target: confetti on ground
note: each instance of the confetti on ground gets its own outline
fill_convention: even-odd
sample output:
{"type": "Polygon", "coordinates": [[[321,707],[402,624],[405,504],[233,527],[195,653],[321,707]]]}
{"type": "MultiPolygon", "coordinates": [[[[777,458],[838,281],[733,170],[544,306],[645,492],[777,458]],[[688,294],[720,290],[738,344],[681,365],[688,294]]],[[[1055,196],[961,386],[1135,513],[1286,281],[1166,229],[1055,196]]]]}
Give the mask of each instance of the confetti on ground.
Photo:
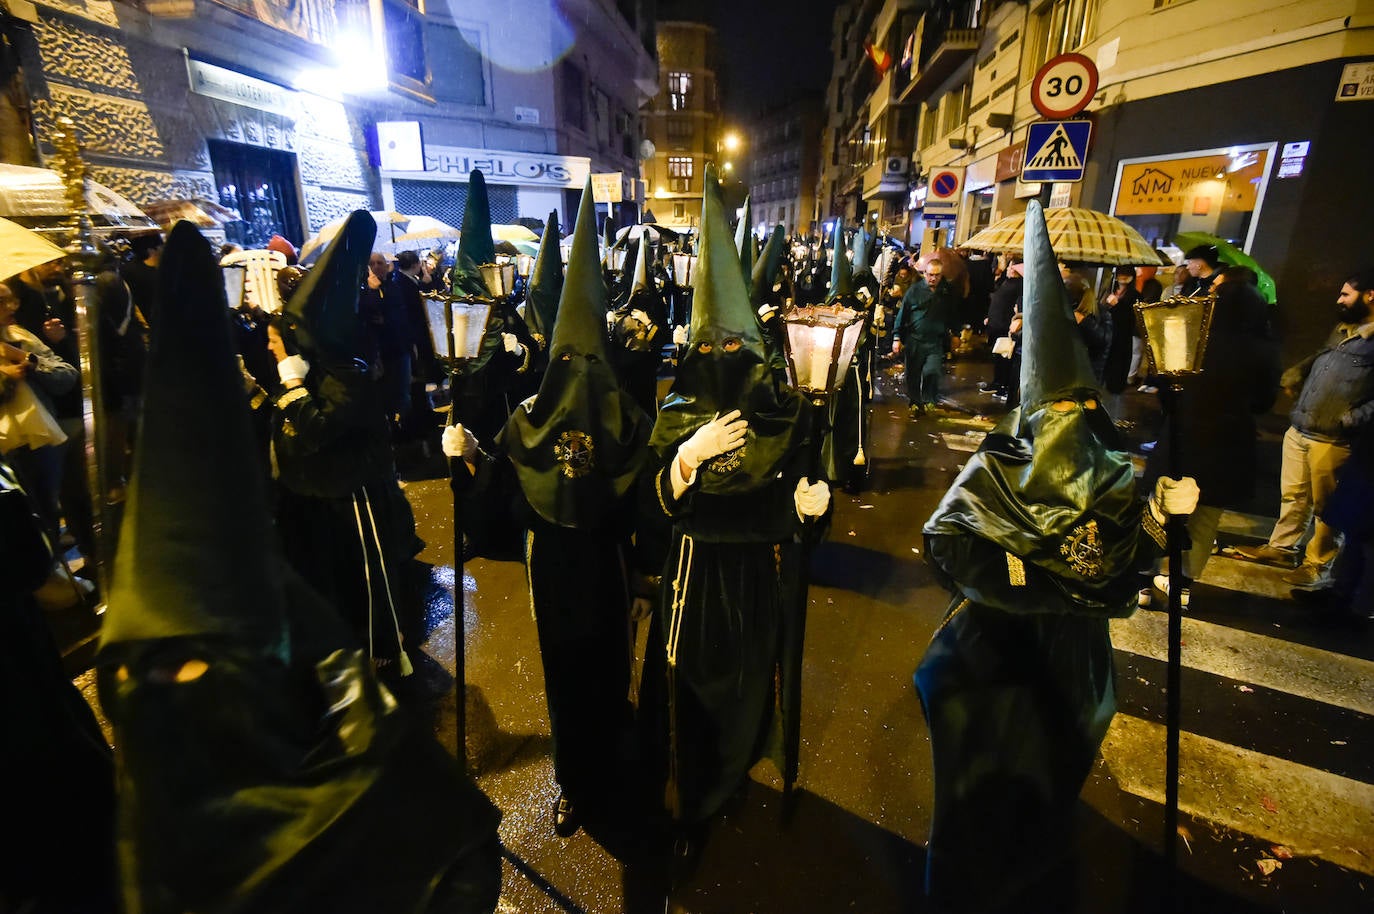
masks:
{"type": "Polygon", "coordinates": [[[1273,799],[1266,795],[1261,798],[1260,804],[1268,813],[1277,813],[1277,805],[1273,799]]]}
{"type": "Polygon", "coordinates": [[[1272,845],[1269,849],[1271,856],[1278,860],[1290,860],[1294,857],[1292,850],[1286,846],[1280,845],[1272,845]]]}
{"type": "Polygon", "coordinates": [[[1262,858],[1257,861],[1257,866],[1262,875],[1268,876],[1281,867],[1281,863],[1276,860],[1268,858],[1262,858]]]}
{"type": "Polygon", "coordinates": [[[1344,740],[1333,740],[1329,743],[1334,746],[1346,746],[1348,743],[1344,740]]]}
{"type": "Polygon", "coordinates": [[[1240,692],[1249,694],[1254,692],[1254,689],[1246,685],[1241,685],[1237,686],[1240,692]]]}

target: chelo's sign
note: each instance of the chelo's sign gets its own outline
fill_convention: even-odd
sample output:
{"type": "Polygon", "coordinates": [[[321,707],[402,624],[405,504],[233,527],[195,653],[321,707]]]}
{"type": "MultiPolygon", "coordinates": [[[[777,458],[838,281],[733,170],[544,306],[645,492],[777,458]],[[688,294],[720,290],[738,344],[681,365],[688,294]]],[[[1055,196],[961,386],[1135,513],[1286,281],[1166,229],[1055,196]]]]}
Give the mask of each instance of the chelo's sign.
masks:
{"type": "Polygon", "coordinates": [[[586,158],[426,144],[424,152],[425,171],[382,171],[388,177],[424,180],[443,180],[466,181],[474,170],[480,170],[489,184],[539,185],[563,188],[582,189],[590,171],[590,160],[586,158]]]}

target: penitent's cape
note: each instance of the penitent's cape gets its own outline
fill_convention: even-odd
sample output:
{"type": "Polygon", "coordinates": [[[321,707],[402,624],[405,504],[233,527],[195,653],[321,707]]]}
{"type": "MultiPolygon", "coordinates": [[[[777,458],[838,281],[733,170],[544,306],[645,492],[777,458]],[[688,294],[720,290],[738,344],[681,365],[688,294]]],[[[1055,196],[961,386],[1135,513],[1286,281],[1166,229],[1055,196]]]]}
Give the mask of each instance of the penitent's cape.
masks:
{"type": "Polygon", "coordinates": [[[405,724],[394,699],[377,681],[366,652],[351,643],[339,617],[287,567],[276,542],[240,374],[234,361],[222,278],[208,242],[186,221],[170,232],[158,273],[165,307],[153,329],[140,434],[97,664],[101,702],[114,727],[117,746],[118,854],[126,914],[255,914],[294,911],[378,912],[491,911],[500,892],[495,809],[426,731],[405,724]]]}
{"type": "Polygon", "coordinates": [[[758,319],[753,310],[725,216],[714,168],[708,165],[705,176],[702,224],[688,344],[669,395],[661,406],[650,444],[665,459],[690,434],[717,416],[738,409],[749,427],[744,445],[701,466],[700,491],[714,495],[745,493],[770,485],[783,465],[806,435],[803,397],[779,387],[771,373],[758,319]]]}
{"type": "Polygon", "coordinates": [[[538,514],[553,525],[594,529],[630,488],[648,456],[646,445],[650,428],[648,418],[630,396],[621,390],[607,356],[605,321],[607,294],[597,254],[594,205],[589,181],[584,190],[574,232],[574,240],[549,353],[549,364],[538,393],[520,405],[507,422],[501,443],[514,466],[527,500],[538,514]]]}

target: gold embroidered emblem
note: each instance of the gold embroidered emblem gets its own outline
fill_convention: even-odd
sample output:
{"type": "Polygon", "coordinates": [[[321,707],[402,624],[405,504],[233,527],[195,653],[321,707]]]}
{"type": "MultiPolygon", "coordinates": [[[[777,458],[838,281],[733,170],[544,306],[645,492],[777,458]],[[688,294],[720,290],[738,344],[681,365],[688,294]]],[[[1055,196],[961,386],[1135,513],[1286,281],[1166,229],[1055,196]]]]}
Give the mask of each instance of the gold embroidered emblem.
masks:
{"type": "Polygon", "coordinates": [[[717,475],[726,475],[739,468],[747,451],[747,444],[743,444],[738,447],[715,457],[706,464],[708,470],[717,475]]]}
{"type": "Polygon", "coordinates": [[[1103,549],[1098,533],[1098,526],[1095,520],[1076,526],[1059,550],[1074,571],[1086,578],[1097,578],[1104,572],[1103,549]]]}
{"type": "Polygon", "coordinates": [[[579,478],[588,474],[594,466],[594,445],[591,436],[581,431],[571,430],[561,434],[554,448],[555,459],[562,465],[561,471],[564,476],[570,478],[579,478]]]}
{"type": "Polygon", "coordinates": [[[1026,586],[1025,569],[1023,561],[1018,557],[1008,552],[1006,555],[1009,583],[1013,586],[1026,586]]]}

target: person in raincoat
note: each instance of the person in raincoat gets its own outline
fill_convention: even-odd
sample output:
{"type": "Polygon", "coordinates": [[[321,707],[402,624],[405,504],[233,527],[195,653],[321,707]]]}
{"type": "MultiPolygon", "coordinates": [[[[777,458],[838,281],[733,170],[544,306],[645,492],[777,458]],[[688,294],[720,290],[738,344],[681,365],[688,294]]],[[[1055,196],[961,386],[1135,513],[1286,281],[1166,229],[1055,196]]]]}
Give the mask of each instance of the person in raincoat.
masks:
{"type": "Polygon", "coordinates": [[[116,745],[117,852],[125,914],[249,914],[313,910],[358,914],[464,914],[494,911],[499,891],[498,812],[426,730],[410,724],[335,611],[290,568],[276,543],[265,480],[253,458],[250,418],[232,348],[224,288],[209,244],[189,222],[179,222],[170,233],[160,268],[160,300],[168,305],[153,326],[143,418],[96,665],[101,704],[113,725],[116,745]]]}
{"type": "Polygon", "coordinates": [[[1058,858],[1045,850],[1065,848],[1076,799],[1115,710],[1109,618],[1127,616],[1136,608],[1136,568],[1164,547],[1163,523],[1169,514],[1187,515],[1197,505],[1196,483],[1162,478],[1144,511],[1129,455],[1121,451],[1113,423],[1103,409],[1085,348],[1076,329],[1039,204],[1031,201],[1026,219],[1022,404],[1003,419],[967,464],[924,527],[927,558],[953,595],[950,608],[920,662],[914,677],[929,727],[935,779],[934,811],[927,853],[926,890],[936,903],[951,911],[997,911],[1058,858]]]}
{"type": "Polygon", "coordinates": [[[809,521],[826,513],[830,496],[826,482],[807,480],[808,404],[799,393],[779,386],[772,374],[737,253],[732,246],[714,168],[707,167],[695,299],[687,349],[670,392],[661,406],[650,443],[654,451],[653,479],[657,505],[672,527],[660,601],[651,630],[642,704],[657,711],[657,735],[666,758],[666,799],[673,821],[689,839],[744,782],[749,769],[771,741],[782,748],[780,769],[788,788],[796,778],[800,722],[800,676],[804,618],[797,592],[806,576],[800,539],[809,521]]]}
{"type": "Polygon", "coordinates": [[[444,453],[468,460],[473,474],[459,483],[459,493],[468,501],[463,516],[478,525],[504,511],[515,514],[524,530],[525,561],[539,640],[553,741],[554,772],[561,790],[553,811],[555,833],[571,837],[585,818],[628,806],[633,780],[625,763],[631,738],[631,594],[645,575],[658,572],[634,550],[637,480],[648,459],[649,417],[620,386],[609,362],[605,326],[607,292],[597,254],[595,206],[588,181],[577,220],[566,279],[549,350],[549,365],[539,392],[516,408],[490,455],[480,452],[476,437],[460,425],[444,430],[444,453]]]}

